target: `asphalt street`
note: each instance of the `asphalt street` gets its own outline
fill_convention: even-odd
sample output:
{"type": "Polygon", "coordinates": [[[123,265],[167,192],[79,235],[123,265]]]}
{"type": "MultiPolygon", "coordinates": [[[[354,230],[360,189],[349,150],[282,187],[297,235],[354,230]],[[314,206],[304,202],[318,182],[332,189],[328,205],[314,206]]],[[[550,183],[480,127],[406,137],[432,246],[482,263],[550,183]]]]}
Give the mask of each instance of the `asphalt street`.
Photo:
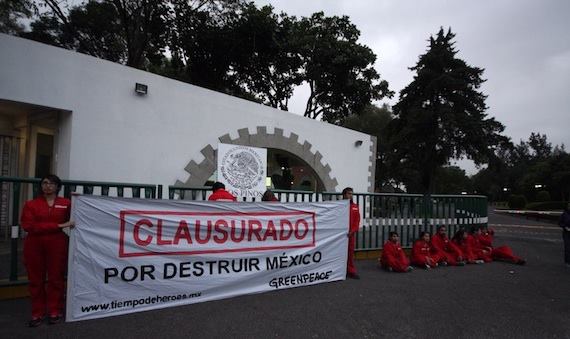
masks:
{"type": "Polygon", "coordinates": [[[519,255],[527,259],[527,266],[518,266],[501,262],[480,265],[440,268],[428,271],[419,270],[406,274],[390,273],[378,270],[372,260],[357,262],[362,279],[345,281],[291,289],[115,317],[49,326],[45,325],[32,329],[25,327],[30,310],[29,301],[25,299],[0,301],[0,337],[5,338],[205,338],[390,338],[570,338],[570,268],[565,267],[562,260],[562,244],[560,230],[556,224],[497,214],[490,212],[489,223],[496,231],[496,245],[509,245],[519,255]]]}

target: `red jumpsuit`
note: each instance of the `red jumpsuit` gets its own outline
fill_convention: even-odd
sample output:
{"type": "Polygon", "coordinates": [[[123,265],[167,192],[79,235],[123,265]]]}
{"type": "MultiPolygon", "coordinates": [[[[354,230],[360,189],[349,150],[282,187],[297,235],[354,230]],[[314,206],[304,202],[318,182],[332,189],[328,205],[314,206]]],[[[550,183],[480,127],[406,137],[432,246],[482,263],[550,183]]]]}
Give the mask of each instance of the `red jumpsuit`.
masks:
{"type": "Polygon", "coordinates": [[[489,248],[492,252],[491,253],[492,260],[508,261],[514,263],[519,263],[523,259],[515,255],[510,247],[506,246],[501,246],[494,249],[492,245],[493,239],[493,232],[486,233],[488,234],[483,233],[477,236],[477,238],[482,246],[489,248]]]}
{"type": "Polygon", "coordinates": [[[209,196],[208,200],[211,201],[226,201],[230,202],[233,201],[237,201],[237,198],[230,193],[225,190],[220,188],[221,189],[216,190],[213,194],[209,196]]]}
{"type": "Polygon", "coordinates": [[[462,241],[459,241],[455,239],[452,240],[452,242],[456,247],[460,249],[463,259],[467,261],[468,263],[472,263],[476,260],[480,259],[477,254],[474,247],[473,246],[473,242],[468,239],[470,238],[462,239],[462,241]]]}
{"type": "Polygon", "coordinates": [[[349,223],[350,221],[349,230],[348,252],[347,269],[347,274],[352,275],[356,275],[357,271],[354,262],[354,257],[355,243],[356,239],[355,234],[359,230],[360,218],[359,205],[351,201],[350,204],[350,208],[349,223]]]}
{"type": "Polygon", "coordinates": [[[430,242],[427,242],[421,239],[415,241],[412,249],[412,253],[411,260],[412,264],[423,267],[428,264],[427,258],[431,258],[434,263],[438,263],[445,260],[445,256],[441,254],[438,250],[433,247],[430,242]]]}
{"type": "Polygon", "coordinates": [[[448,239],[447,235],[441,235],[437,233],[432,236],[431,240],[432,246],[438,250],[445,258],[444,260],[450,265],[457,265],[459,260],[458,260],[462,253],[460,249],[448,239]]]}
{"type": "Polygon", "coordinates": [[[68,238],[58,225],[69,220],[71,201],[65,198],[56,197],[52,206],[50,207],[44,197],[41,196],[25,203],[22,213],[21,222],[22,227],[27,233],[24,243],[23,258],[28,273],[29,289],[32,305],[32,318],[45,317],[47,308],[48,316],[62,315],[64,308],[64,279],[67,263],[68,238]],[[47,274],[47,287],[46,284],[46,272],[47,274]]]}
{"type": "Polygon", "coordinates": [[[387,269],[391,267],[393,271],[398,272],[407,272],[410,265],[410,263],[406,255],[402,249],[399,243],[395,243],[391,241],[387,241],[384,245],[381,257],[381,261],[382,267],[387,269]]]}
{"type": "Polygon", "coordinates": [[[480,259],[488,263],[492,261],[492,256],[491,252],[487,247],[482,245],[480,241],[476,236],[472,235],[468,235],[468,236],[467,240],[473,251],[477,259],[480,259]]]}

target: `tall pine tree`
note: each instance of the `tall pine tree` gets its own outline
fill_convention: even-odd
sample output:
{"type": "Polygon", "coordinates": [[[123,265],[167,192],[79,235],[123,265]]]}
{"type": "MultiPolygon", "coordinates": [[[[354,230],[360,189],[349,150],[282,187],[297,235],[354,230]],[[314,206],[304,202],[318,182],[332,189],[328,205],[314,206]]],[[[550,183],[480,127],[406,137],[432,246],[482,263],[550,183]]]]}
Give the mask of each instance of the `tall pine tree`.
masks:
{"type": "Polygon", "coordinates": [[[499,134],[504,130],[504,126],[493,118],[488,118],[486,112],[486,96],[478,90],[485,80],[482,79],[483,69],[471,66],[456,56],[457,52],[452,41],[455,36],[450,29],[446,32],[441,28],[435,37],[430,37],[428,51],[420,56],[418,63],[410,69],[416,73],[412,82],[400,92],[400,100],[394,107],[395,118],[390,128],[390,137],[397,160],[396,166],[408,173],[417,173],[420,185],[416,190],[422,190],[426,193],[433,192],[434,177],[438,168],[449,163],[449,159],[458,159],[465,157],[472,160],[477,164],[485,163],[495,147],[507,138],[499,134]]]}

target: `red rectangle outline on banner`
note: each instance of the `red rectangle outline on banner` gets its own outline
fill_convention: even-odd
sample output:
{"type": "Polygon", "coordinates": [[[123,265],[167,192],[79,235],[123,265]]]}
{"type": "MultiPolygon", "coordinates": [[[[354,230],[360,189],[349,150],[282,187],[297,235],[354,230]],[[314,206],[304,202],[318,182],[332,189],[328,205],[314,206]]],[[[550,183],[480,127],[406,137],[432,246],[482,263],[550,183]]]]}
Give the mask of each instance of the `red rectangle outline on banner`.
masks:
{"type": "Polygon", "coordinates": [[[260,251],[280,249],[302,248],[315,247],[316,227],[316,221],[315,212],[302,211],[288,212],[211,212],[192,212],[170,211],[154,211],[132,210],[122,210],[120,213],[120,227],[119,250],[119,257],[133,257],[163,255],[181,255],[204,254],[220,253],[243,252],[260,251]],[[126,218],[127,215],[173,215],[196,216],[225,216],[236,215],[259,216],[274,216],[309,215],[312,219],[312,237],[311,242],[307,244],[284,246],[250,247],[246,248],[232,249],[207,250],[159,252],[153,251],[126,253],[124,249],[124,241],[126,218]]]}

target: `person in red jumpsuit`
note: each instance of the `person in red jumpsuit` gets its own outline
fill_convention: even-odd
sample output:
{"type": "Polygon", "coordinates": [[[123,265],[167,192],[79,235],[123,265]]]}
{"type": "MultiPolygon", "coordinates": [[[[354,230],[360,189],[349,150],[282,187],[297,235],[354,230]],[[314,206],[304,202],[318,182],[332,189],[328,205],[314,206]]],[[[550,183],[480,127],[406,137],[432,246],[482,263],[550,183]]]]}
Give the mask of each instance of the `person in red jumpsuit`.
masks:
{"type": "Polygon", "coordinates": [[[475,242],[472,236],[467,233],[463,228],[462,228],[457,231],[452,239],[452,243],[456,245],[462,252],[462,256],[468,264],[484,264],[483,255],[482,256],[483,251],[475,246],[475,242]]]}
{"type": "Polygon", "coordinates": [[[437,267],[440,263],[445,261],[445,256],[441,254],[438,250],[431,245],[431,237],[430,233],[426,232],[421,232],[419,239],[415,241],[412,249],[411,262],[413,265],[427,269],[430,269],[434,267],[437,267]]]}
{"type": "Polygon", "coordinates": [[[527,261],[522,258],[515,255],[510,247],[506,246],[494,247],[492,246],[494,235],[494,231],[487,228],[487,226],[483,226],[483,228],[478,230],[474,235],[474,236],[479,242],[482,248],[486,249],[491,252],[491,256],[493,260],[510,262],[519,265],[525,265],[527,261]]]}
{"type": "Polygon", "coordinates": [[[47,313],[50,325],[63,321],[64,301],[64,280],[67,264],[68,237],[61,229],[75,225],[70,220],[70,200],[56,195],[61,187],[61,181],[56,175],[48,175],[41,179],[41,194],[36,198],[26,202],[22,210],[21,223],[22,228],[27,232],[24,242],[23,257],[28,276],[32,308],[32,317],[28,325],[33,328],[40,325],[47,313]]]}
{"type": "Polygon", "coordinates": [[[347,278],[357,279],[361,279],[354,264],[355,235],[359,231],[360,217],[359,206],[352,201],[353,194],[353,190],[350,186],[343,189],[342,194],[343,199],[350,200],[349,215],[349,230],[348,235],[349,239],[348,244],[347,274],[347,278]]]}
{"type": "Polygon", "coordinates": [[[492,251],[487,247],[482,244],[478,235],[480,232],[480,227],[473,227],[470,233],[467,238],[467,240],[470,244],[474,251],[475,255],[486,263],[492,262],[492,251]]]}
{"type": "Polygon", "coordinates": [[[213,185],[213,194],[209,196],[208,200],[211,201],[222,201],[233,202],[237,201],[237,198],[227,191],[225,190],[225,186],[223,183],[219,182],[215,182],[213,185]]]}
{"type": "Polygon", "coordinates": [[[385,243],[383,248],[381,257],[380,262],[381,267],[389,271],[400,272],[410,272],[414,269],[410,266],[410,262],[406,255],[402,249],[399,240],[399,236],[397,232],[389,232],[389,240],[385,243]]]}
{"type": "Polygon", "coordinates": [[[461,250],[454,244],[448,238],[446,233],[447,231],[445,226],[439,226],[436,233],[431,240],[432,245],[443,255],[445,256],[445,263],[449,265],[456,266],[461,266],[465,265],[461,250]]]}

